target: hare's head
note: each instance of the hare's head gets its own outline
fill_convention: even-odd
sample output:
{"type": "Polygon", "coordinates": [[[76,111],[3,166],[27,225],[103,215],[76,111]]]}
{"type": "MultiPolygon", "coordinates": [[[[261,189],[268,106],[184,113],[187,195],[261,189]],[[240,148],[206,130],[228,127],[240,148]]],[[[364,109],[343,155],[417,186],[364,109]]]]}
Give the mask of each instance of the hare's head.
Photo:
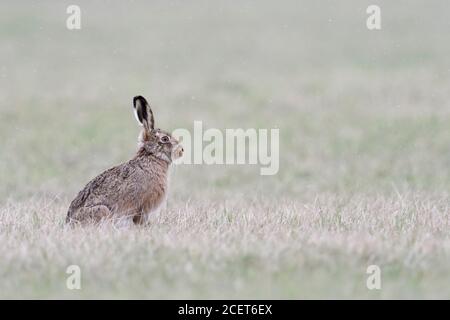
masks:
{"type": "Polygon", "coordinates": [[[154,116],[150,106],[144,97],[140,96],[136,96],[133,100],[134,112],[137,120],[142,126],[142,130],[139,139],[139,149],[148,154],[153,155],[169,163],[181,157],[184,150],[177,140],[169,133],[160,129],[154,129],[154,116]]]}

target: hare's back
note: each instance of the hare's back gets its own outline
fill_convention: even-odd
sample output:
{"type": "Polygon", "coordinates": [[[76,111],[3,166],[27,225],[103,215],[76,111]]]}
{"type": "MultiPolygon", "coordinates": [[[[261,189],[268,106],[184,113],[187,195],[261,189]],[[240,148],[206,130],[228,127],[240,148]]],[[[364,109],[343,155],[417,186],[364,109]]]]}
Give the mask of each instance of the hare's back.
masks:
{"type": "Polygon", "coordinates": [[[80,191],[72,202],[69,208],[69,213],[72,211],[82,207],[91,205],[102,204],[113,195],[117,195],[116,192],[121,179],[121,166],[117,166],[109,169],[105,171],[87,183],[85,187],[80,191]]]}

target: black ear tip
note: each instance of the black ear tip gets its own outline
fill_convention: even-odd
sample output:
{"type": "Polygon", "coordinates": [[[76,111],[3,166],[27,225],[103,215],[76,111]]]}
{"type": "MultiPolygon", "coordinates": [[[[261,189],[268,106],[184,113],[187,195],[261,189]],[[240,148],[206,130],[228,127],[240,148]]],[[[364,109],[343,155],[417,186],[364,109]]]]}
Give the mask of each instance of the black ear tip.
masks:
{"type": "Polygon", "coordinates": [[[139,100],[141,103],[145,105],[146,103],[147,105],[147,101],[146,100],[143,96],[139,95],[137,97],[136,95],[133,99],[133,105],[136,106],[136,102],[139,100]]]}

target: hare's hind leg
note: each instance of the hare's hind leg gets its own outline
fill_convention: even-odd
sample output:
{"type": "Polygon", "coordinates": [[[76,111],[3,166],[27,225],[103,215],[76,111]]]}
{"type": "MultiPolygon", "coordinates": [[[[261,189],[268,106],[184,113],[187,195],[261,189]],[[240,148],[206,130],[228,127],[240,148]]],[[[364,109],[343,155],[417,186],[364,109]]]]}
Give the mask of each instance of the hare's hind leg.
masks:
{"type": "Polygon", "coordinates": [[[104,205],[94,205],[96,206],[87,207],[83,207],[78,210],[74,215],[70,217],[69,222],[92,222],[97,223],[101,221],[102,219],[111,217],[113,215],[112,214],[109,208],[104,205]]]}

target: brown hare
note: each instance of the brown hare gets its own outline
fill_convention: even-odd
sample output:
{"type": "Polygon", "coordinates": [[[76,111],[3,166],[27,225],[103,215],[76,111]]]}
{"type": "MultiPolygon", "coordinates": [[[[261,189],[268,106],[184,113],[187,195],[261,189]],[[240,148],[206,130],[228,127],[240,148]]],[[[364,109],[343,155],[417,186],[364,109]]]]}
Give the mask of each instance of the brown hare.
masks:
{"type": "Polygon", "coordinates": [[[103,172],[88,183],[78,194],[75,199],[71,202],[66,219],[66,223],[83,222],[91,222],[98,223],[104,219],[108,219],[127,223],[142,224],[146,223],[150,215],[158,210],[165,201],[168,187],[168,170],[173,160],[180,158],[183,153],[183,149],[179,142],[168,133],[162,130],[154,128],[154,116],[149,104],[143,96],[136,96],[133,100],[134,111],[136,118],[143,127],[139,137],[137,154],[129,161],[114,167],[103,172]]]}

